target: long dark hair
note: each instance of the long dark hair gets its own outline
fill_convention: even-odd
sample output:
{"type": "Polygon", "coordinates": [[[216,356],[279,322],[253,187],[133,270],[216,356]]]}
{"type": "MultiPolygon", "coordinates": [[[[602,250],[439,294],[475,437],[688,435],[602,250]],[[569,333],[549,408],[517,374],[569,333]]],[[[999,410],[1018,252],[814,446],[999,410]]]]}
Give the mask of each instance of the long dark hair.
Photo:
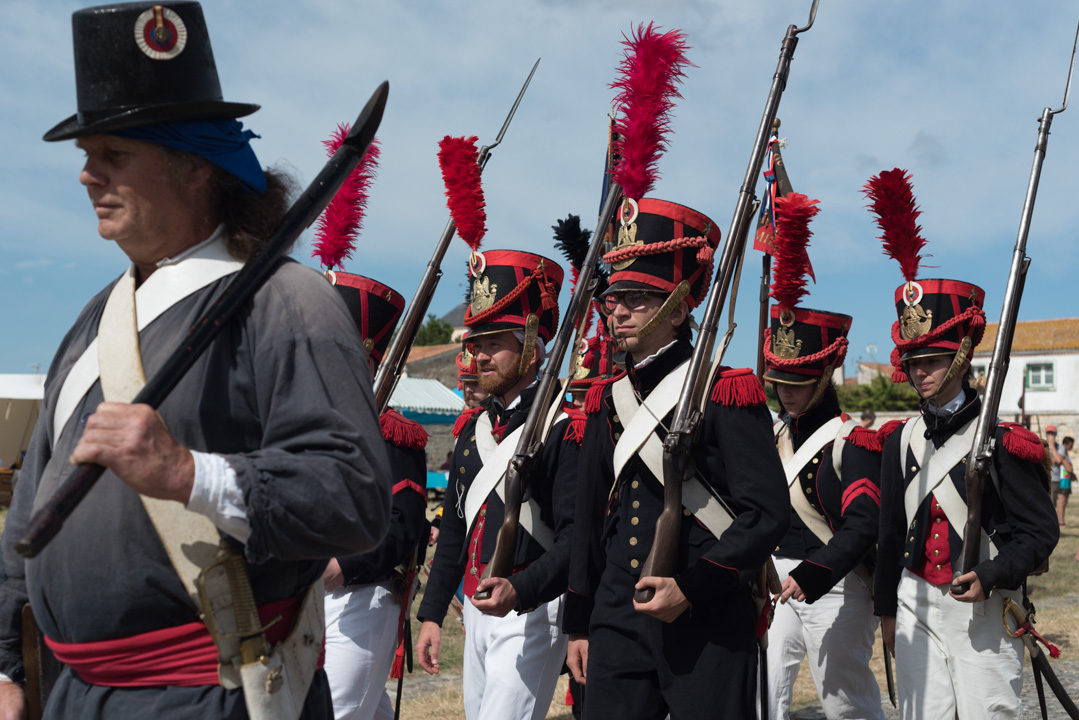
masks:
{"type": "Polygon", "coordinates": [[[248,261],[261,250],[273,231],[277,228],[289,208],[297,187],[291,176],[280,170],[273,168],[266,169],[267,188],[264,194],[249,192],[233,174],[212,165],[213,171],[211,178],[211,192],[214,198],[217,217],[225,225],[226,245],[230,253],[239,260],[248,261]]]}

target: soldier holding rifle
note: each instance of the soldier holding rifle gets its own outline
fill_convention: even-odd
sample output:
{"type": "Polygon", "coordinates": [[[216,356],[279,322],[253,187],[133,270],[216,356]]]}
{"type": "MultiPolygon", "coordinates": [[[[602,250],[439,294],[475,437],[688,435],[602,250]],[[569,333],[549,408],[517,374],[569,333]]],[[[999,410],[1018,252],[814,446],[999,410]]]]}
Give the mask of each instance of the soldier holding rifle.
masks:
{"type": "MultiPolygon", "coordinates": [[[[79,113],[47,132],[46,141],[74,139],[87,156],[80,178],[94,207],[100,236],[116,242],[133,263],[124,275],[90,301],[64,339],[50,370],[44,404],[2,538],[5,581],[0,592],[0,670],[16,683],[24,679],[17,619],[28,596],[50,648],[66,665],[45,708],[48,717],[268,718],[332,718],[328,683],[318,665],[323,621],[321,575],[329,557],[373,549],[385,534],[389,508],[388,463],[375,412],[365,352],[342,301],[319,274],[291,260],[274,261],[269,276],[233,321],[221,324],[219,333],[158,408],[129,403],[231,283],[283,224],[289,179],[261,168],[237,119],[258,106],[223,102],[202,11],[197,2],[133,4],[80,9],[73,17],[79,113]],[[107,469],[47,548],[25,563],[14,550],[32,509],[74,473],[73,463],[95,463],[107,469]]],[[[5,710],[15,713],[23,698],[17,684],[2,683],[5,710]]]]}
{"type": "Polygon", "coordinates": [[[885,643],[894,654],[900,714],[904,718],[1018,718],[1022,716],[1023,642],[1009,633],[1001,619],[1006,603],[1020,601],[1024,579],[1046,561],[1057,541],[1059,533],[1042,464],[1043,448],[1037,437],[1017,424],[991,421],[995,448],[988,460],[991,466],[981,494],[980,555],[964,570],[960,558],[969,503],[965,476],[982,400],[970,385],[970,357],[984,334],[983,289],[964,281],[916,277],[925,241],[916,222],[919,214],[906,171],[896,169],[872,178],[865,190],[883,233],[885,252],[900,262],[905,281],[894,294],[898,319],[892,328],[894,381],[910,382],[920,397],[921,413],[911,419],[889,423],[882,428],[881,515],[874,611],[881,616],[885,643]]]}
{"type": "Polygon", "coordinates": [[[800,663],[806,657],[825,714],[832,720],[883,718],[879,687],[869,666],[878,622],[872,611],[872,571],[879,516],[880,451],[875,433],[860,427],[841,410],[832,378],[835,368],[842,368],[852,316],[800,306],[810,265],[807,250],[809,220],[817,214],[817,202],[795,192],[776,199],[776,223],[771,322],[761,341],[767,371],[765,379],[772,382],[781,404],[780,420],[775,427],[776,442],[786,473],[792,511],[791,528],[776,550],[774,560],[782,585],[768,639],[768,656],[771,718],[787,718],[800,663]]]}
{"type": "Polygon", "coordinates": [[[627,372],[610,381],[594,383],[584,406],[590,414],[583,443],[569,593],[564,627],[572,636],[568,662],[576,678],[587,686],[585,715],[627,718],[705,717],[721,708],[732,717],[750,717],[754,712],[758,619],[747,584],[785,533],[790,521],[788,505],[773,502],[783,496],[782,469],[771,441],[770,420],[759,381],[747,370],[722,370],[706,410],[700,439],[693,449],[697,481],[733,513],[722,533],[686,512],[678,541],[679,570],[675,577],[641,577],[641,565],[648,554],[664,499],[658,450],[692,350],[691,310],[706,296],[719,232],[706,216],[673,202],[645,198],[625,204],[633,209],[619,235],[626,240],[603,258],[615,268],[604,301],[617,351],[625,351],[627,372]],[[635,589],[654,587],[656,596],[645,604],[633,600],[635,589]]]}
{"type": "Polygon", "coordinates": [[[429,673],[438,673],[441,624],[463,575],[465,642],[463,668],[465,714],[468,719],[521,720],[546,717],[565,655],[566,640],[559,627],[569,562],[569,537],[582,417],[577,422],[563,415],[555,419],[526,489],[510,577],[481,578],[492,557],[504,516],[504,485],[502,479],[537,392],[537,376],[545,358],[545,347],[558,328],[558,296],[564,271],[550,259],[522,251],[475,249],[470,264],[470,300],[464,319],[481,389],[489,395],[477,407],[466,410],[453,430],[458,439],[453,457],[439,537],[428,584],[417,615],[423,623],[415,645],[419,663],[429,673]]]}

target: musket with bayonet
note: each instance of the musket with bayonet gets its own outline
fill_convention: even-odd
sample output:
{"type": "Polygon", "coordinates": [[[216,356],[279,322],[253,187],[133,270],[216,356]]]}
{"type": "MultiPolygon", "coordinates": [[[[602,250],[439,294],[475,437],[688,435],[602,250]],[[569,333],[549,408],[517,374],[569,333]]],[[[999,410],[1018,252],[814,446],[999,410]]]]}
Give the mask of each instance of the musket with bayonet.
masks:
{"type": "MultiPolygon", "coordinates": [[[[162,366],[147,382],[132,402],[158,408],[229,322],[250,300],[272,274],[280,259],[304,230],[314,222],[365,154],[374,137],[382,118],[389,91],[389,82],[383,82],[372,95],[339,148],[308,187],[292,205],[261,251],[238,272],[212,306],[192,325],[183,341],[162,366]]],[[[105,468],[95,464],[82,464],[32,516],[23,536],[16,543],[16,550],[25,557],[35,557],[59,531],[66,520],[104,472],[105,468]]]]}
{"type": "MultiPolygon", "coordinates": [[[[441,265],[457,228],[452,216],[448,221],[429,261],[422,279],[391,343],[384,356],[374,380],[374,394],[377,411],[381,413],[387,408],[408,355],[423,322],[442,275],[441,265]]],[[[501,143],[536,70],[541,59],[537,59],[509,112],[498,134],[492,144],[481,146],[477,162],[482,172],[491,156],[491,151],[501,143]]]]}
{"type": "MultiPolygon", "coordinates": [[[[506,577],[512,569],[524,490],[544,443],[541,431],[553,409],[554,391],[562,386],[557,377],[572,335],[581,325],[590,308],[591,300],[597,284],[594,280],[601,250],[624,196],[643,197],[655,177],[653,166],[665,144],[654,140],[666,133],[668,116],[685,63],[683,34],[676,30],[661,34],[652,25],[642,26],[622,43],[627,46],[621,66],[621,75],[612,86],[620,90],[614,106],[622,112],[622,122],[612,122],[605,173],[606,187],[592,239],[580,269],[567,311],[539,379],[538,388],[504,479],[505,515],[497,536],[495,549],[483,577],[506,577]],[[632,165],[637,172],[626,176],[637,185],[635,192],[628,188],[624,192],[621,170],[632,165]],[[630,138],[626,136],[629,127],[641,135],[630,138]],[[624,157],[628,153],[636,155],[632,159],[624,157]]],[[[475,594],[482,600],[490,596],[485,590],[475,594]]]]}
{"type": "MultiPolygon", "coordinates": [[[[589,311],[595,287],[595,272],[604,240],[604,233],[596,231],[593,236],[568,307],[540,376],[536,393],[521,432],[515,452],[508,465],[504,481],[504,517],[496,538],[496,545],[491,558],[484,570],[482,577],[507,577],[513,569],[524,492],[545,442],[541,432],[553,402],[562,402],[562,396],[555,397],[556,390],[565,391],[558,374],[573,337],[589,311]]],[[[622,194],[621,186],[611,182],[595,228],[605,228],[612,222],[622,194]]],[[[476,598],[482,600],[489,598],[491,594],[488,588],[475,593],[476,598]]]]}
{"type": "MultiPolygon", "coordinates": [[[[800,34],[810,29],[814,22],[819,0],[814,0],[807,25],[803,27],[789,26],[783,41],[779,60],[753,147],[716,275],[716,283],[701,321],[697,341],[689,364],[687,376],[674,412],[671,428],[663,444],[664,508],[657,520],[654,542],[642,568],[642,576],[672,577],[677,569],[677,553],[682,513],[682,483],[695,471],[690,460],[690,453],[702,416],[704,400],[709,390],[710,369],[719,320],[729,288],[743,257],[752,211],[756,183],[782,94],[786,86],[790,65],[800,34]]],[[[645,588],[634,595],[639,602],[648,602],[654,594],[651,588],[645,588]]],[[[721,358],[730,337],[729,332],[719,353],[721,358]]]]}
{"type": "MultiPolygon", "coordinates": [[[[990,361],[983,400],[976,426],[972,448],[967,458],[965,480],[968,511],[959,566],[955,574],[956,578],[972,570],[980,562],[981,540],[982,493],[985,478],[989,476],[995,445],[994,435],[1002,390],[1008,368],[1018,314],[1030,261],[1026,254],[1026,246],[1051,124],[1054,116],[1063,112],[1067,107],[1079,34],[1077,27],[1063,103],[1059,109],[1044,108],[1040,120],[1033,164],[1026,193],[1004,297],[995,346],[990,361]]],[[[957,594],[965,592],[968,586],[955,584],[957,594]]]]}

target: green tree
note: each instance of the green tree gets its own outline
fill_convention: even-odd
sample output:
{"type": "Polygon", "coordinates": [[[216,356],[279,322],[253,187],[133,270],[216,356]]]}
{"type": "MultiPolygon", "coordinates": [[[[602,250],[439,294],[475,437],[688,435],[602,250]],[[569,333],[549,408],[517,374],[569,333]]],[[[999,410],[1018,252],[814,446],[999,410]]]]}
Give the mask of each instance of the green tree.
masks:
{"type": "Polygon", "coordinates": [[[449,323],[441,320],[433,314],[428,314],[425,324],[419,330],[414,345],[419,346],[425,346],[447,344],[451,342],[453,330],[453,326],[449,323]]]}
{"type": "Polygon", "coordinates": [[[837,387],[841,409],[855,417],[862,410],[868,408],[877,411],[917,411],[919,406],[917,392],[907,383],[893,383],[890,377],[878,373],[868,385],[846,385],[837,387]]]}

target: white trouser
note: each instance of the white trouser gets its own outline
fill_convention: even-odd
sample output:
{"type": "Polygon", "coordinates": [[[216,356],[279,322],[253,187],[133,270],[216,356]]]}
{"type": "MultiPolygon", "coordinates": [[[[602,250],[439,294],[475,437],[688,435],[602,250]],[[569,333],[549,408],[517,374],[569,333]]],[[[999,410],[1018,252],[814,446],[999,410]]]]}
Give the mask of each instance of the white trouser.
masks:
{"type": "MultiPolygon", "coordinates": [[[[769,713],[772,720],[787,720],[793,688],[802,659],[806,656],[823,711],[829,720],[865,720],[883,717],[879,687],[869,664],[872,654],[878,619],[874,616],[871,595],[863,581],[852,572],[812,605],[790,599],[786,604],[777,604],[768,636],[768,683],[770,691],[769,713]]],[[[784,558],[773,558],[782,582],[801,561],[784,558]]]]}
{"type": "Polygon", "coordinates": [[[561,632],[562,597],[521,615],[513,611],[501,618],[483,614],[474,607],[467,597],[464,603],[465,643],[463,653],[463,691],[466,720],[541,720],[546,717],[566,655],[568,637],[561,632]]]}
{"type": "Polygon", "coordinates": [[[1023,649],[1022,641],[1007,635],[1002,624],[1003,595],[1018,601],[1018,592],[996,591],[983,603],[960,603],[949,596],[948,585],[934,586],[904,569],[899,585],[895,645],[895,667],[899,710],[903,720],[988,720],[1019,719],[1023,715],[1021,702],[1023,649]]]}
{"type": "Polygon", "coordinates": [[[345,586],[325,595],[325,670],[328,677],[336,720],[368,720],[372,718],[392,720],[394,712],[386,687],[395,652],[400,605],[392,596],[389,582],[377,584],[345,586]]]}

